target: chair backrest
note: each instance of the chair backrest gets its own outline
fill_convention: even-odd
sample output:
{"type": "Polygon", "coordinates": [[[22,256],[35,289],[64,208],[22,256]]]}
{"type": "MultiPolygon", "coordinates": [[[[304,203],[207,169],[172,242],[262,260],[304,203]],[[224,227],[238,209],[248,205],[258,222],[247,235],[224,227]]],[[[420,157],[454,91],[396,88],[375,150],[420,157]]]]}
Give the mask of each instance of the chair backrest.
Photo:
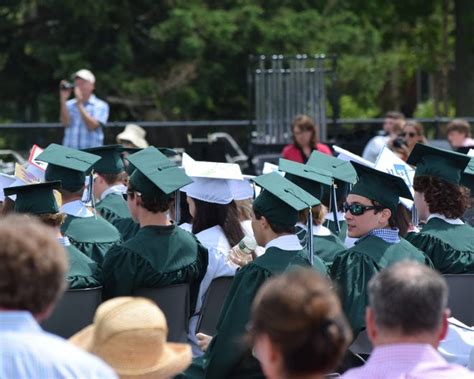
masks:
{"type": "Polygon", "coordinates": [[[360,332],[356,338],[349,347],[349,350],[356,355],[367,355],[371,354],[371,353],[373,349],[372,345],[368,337],[367,331],[365,330],[364,330],[360,332]]]}
{"type": "Polygon", "coordinates": [[[145,297],[155,302],[163,312],[167,320],[168,328],[168,341],[173,342],[186,342],[187,338],[190,314],[190,305],[189,284],[185,283],[183,284],[178,284],[160,288],[141,288],[134,291],[134,296],[138,296],[145,297]]]}
{"type": "Polygon", "coordinates": [[[205,296],[197,326],[197,332],[201,332],[213,336],[216,332],[216,328],[220,313],[222,309],[223,305],[232,283],[234,277],[221,277],[213,279],[205,296]]]}
{"type": "Polygon", "coordinates": [[[448,306],[451,311],[451,315],[467,325],[472,327],[474,324],[474,274],[445,274],[444,277],[447,283],[449,289],[448,306]]]}
{"type": "Polygon", "coordinates": [[[93,323],[95,312],[102,300],[102,287],[95,287],[97,288],[77,289],[67,290],[57,304],[51,316],[41,324],[44,330],[62,337],[68,338],[85,327],[93,323]]]}

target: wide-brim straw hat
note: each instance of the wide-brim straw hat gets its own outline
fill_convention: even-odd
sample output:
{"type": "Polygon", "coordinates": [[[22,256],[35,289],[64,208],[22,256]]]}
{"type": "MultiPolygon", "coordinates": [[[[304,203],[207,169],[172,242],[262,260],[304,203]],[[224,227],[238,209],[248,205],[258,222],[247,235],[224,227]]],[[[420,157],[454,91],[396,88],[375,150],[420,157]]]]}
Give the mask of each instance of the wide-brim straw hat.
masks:
{"type": "Polygon", "coordinates": [[[124,131],[117,135],[116,139],[119,144],[123,141],[129,141],[134,145],[139,148],[145,148],[149,146],[145,138],[146,134],[146,131],[138,125],[134,124],[127,124],[124,131]]]}
{"type": "Polygon", "coordinates": [[[97,310],[93,324],[80,331],[70,338],[70,342],[101,358],[114,369],[121,378],[166,378],[171,377],[185,370],[191,362],[192,354],[190,345],[182,343],[174,343],[166,342],[168,330],[165,316],[156,304],[145,298],[119,297],[104,302],[97,310]]]}

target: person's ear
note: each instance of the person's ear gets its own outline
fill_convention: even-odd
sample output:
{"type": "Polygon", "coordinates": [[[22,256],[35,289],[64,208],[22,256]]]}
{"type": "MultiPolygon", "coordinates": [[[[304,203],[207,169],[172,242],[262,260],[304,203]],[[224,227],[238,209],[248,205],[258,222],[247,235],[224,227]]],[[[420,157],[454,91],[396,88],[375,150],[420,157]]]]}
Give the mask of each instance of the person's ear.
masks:
{"type": "Polygon", "coordinates": [[[372,343],[374,345],[378,335],[376,326],[375,321],[375,317],[372,308],[368,307],[367,307],[365,316],[367,333],[369,339],[372,343]]]}
{"type": "Polygon", "coordinates": [[[391,210],[387,208],[384,208],[380,213],[379,224],[384,225],[388,224],[389,221],[392,214],[391,210]]]}
{"type": "Polygon", "coordinates": [[[269,223],[265,216],[260,216],[262,217],[258,220],[260,224],[260,225],[264,230],[268,228],[269,228],[269,223]]]}
{"type": "Polygon", "coordinates": [[[441,341],[445,339],[448,333],[449,325],[448,319],[450,316],[450,309],[446,309],[443,313],[441,327],[440,325],[439,341],[441,341]]]}

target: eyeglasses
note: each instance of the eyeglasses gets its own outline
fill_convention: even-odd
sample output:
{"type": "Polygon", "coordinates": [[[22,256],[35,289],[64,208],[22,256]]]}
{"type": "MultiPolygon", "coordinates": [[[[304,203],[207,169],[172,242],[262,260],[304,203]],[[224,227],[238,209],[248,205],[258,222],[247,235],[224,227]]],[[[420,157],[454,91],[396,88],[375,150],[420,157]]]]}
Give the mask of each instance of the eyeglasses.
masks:
{"type": "Polygon", "coordinates": [[[407,137],[413,138],[417,136],[417,134],[413,132],[405,133],[407,132],[402,132],[400,135],[400,137],[404,137],[409,136],[407,137]]]}
{"type": "Polygon", "coordinates": [[[141,196],[141,193],[134,191],[127,191],[127,192],[122,194],[123,199],[126,201],[128,201],[128,197],[133,198],[133,196],[138,195],[136,196],[141,196]]]}
{"type": "Polygon", "coordinates": [[[356,203],[349,204],[344,202],[343,207],[344,212],[348,212],[349,210],[352,215],[357,216],[364,214],[366,211],[371,210],[376,210],[378,211],[384,209],[380,206],[368,206],[356,203]]]}

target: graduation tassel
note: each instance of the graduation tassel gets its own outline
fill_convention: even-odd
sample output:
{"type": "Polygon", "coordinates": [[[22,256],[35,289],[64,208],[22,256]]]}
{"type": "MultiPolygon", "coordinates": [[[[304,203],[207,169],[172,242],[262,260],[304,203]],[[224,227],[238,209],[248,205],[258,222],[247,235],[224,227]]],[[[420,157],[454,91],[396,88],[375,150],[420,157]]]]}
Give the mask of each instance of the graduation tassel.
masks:
{"type": "Polygon", "coordinates": [[[180,200],[181,200],[180,191],[178,190],[176,191],[175,192],[175,202],[174,206],[175,212],[175,225],[178,226],[180,222],[181,211],[181,207],[180,200]]]}
{"type": "Polygon", "coordinates": [[[309,207],[308,221],[307,224],[307,243],[306,243],[309,254],[309,256],[311,265],[312,267],[314,263],[313,248],[313,222],[312,211],[312,207],[309,207]]]}
{"type": "Polygon", "coordinates": [[[412,208],[412,223],[414,227],[418,227],[419,223],[418,213],[416,208],[415,203],[413,203],[412,208]]]}
{"type": "Polygon", "coordinates": [[[93,191],[93,186],[94,180],[93,175],[93,171],[91,171],[91,173],[89,177],[89,183],[88,187],[89,192],[89,196],[92,206],[95,219],[97,219],[97,216],[95,203],[95,199],[93,191]]]}
{"type": "Polygon", "coordinates": [[[337,234],[341,233],[340,232],[340,228],[338,216],[337,202],[336,189],[337,186],[334,182],[331,187],[330,206],[332,207],[332,211],[335,223],[335,226],[337,234]]]}

